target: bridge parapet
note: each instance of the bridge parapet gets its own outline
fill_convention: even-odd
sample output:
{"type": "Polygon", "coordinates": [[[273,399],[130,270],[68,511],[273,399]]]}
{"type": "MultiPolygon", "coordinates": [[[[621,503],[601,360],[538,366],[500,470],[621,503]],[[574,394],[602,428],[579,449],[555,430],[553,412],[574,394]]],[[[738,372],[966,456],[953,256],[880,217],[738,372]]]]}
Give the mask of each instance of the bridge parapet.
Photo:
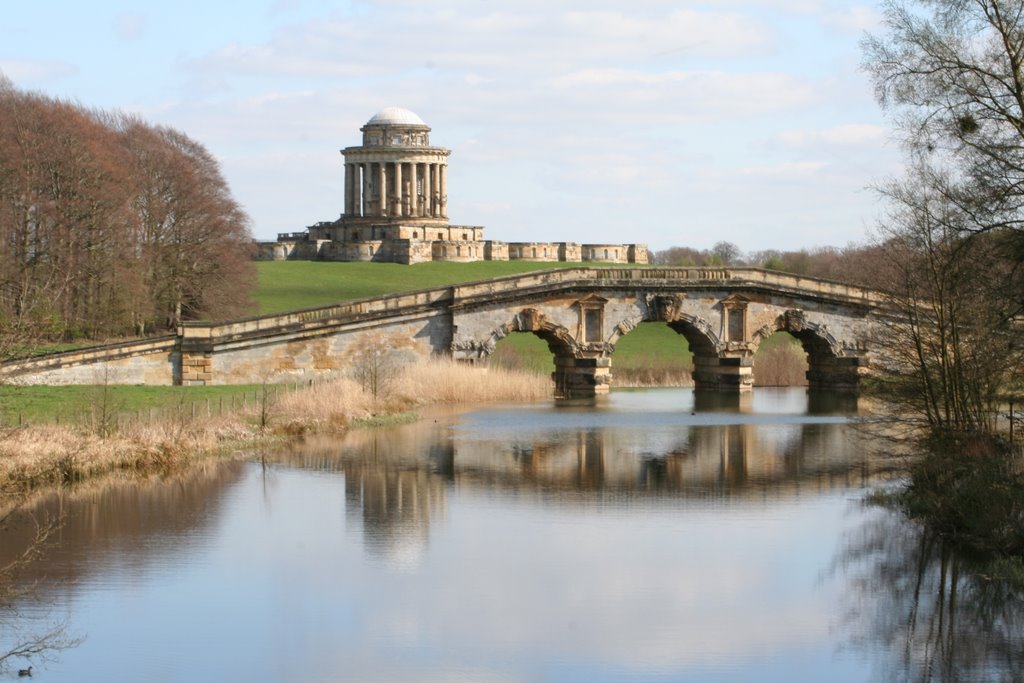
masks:
{"type": "Polygon", "coordinates": [[[786,291],[823,296],[845,302],[859,302],[873,307],[881,305],[885,299],[880,293],[851,285],[753,268],[600,268],[579,267],[545,270],[481,281],[370,298],[319,307],[220,322],[190,321],[182,324],[178,334],[183,337],[219,339],[259,334],[331,321],[339,323],[382,316],[407,314],[427,308],[450,305],[457,307],[504,298],[520,299],[532,293],[548,295],[558,291],[594,288],[623,288],[640,285],[650,288],[677,289],[682,286],[699,286],[704,283],[720,286],[725,282],[737,288],[747,285],[762,285],[777,291],[786,291]]]}
{"type": "Polygon", "coordinates": [[[176,336],[129,345],[112,345],[2,365],[0,373],[46,378],[47,383],[90,383],[82,378],[96,369],[71,370],[115,362],[120,358],[148,359],[148,370],[125,374],[124,382],[224,383],[285,380],[311,373],[344,371],[349,347],[359,335],[376,330],[404,337],[409,358],[443,354],[475,363],[485,363],[497,341],[511,332],[531,332],[545,339],[556,358],[556,382],[570,394],[606,391],[611,381],[611,360],[617,341],[642,322],[660,321],[685,336],[696,353],[694,376],[698,384],[730,390],[749,390],[752,378],[750,359],[762,340],[780,329],[797,335],[815,359],[809,379],[813,385],[854,385],[865,368],[866,349],[859,340],[869,318],[885,308],[882,293],[846,284],[751,268],[598,268],[581,266],[548,270],[229,321],[182,323],[176,336]]]}

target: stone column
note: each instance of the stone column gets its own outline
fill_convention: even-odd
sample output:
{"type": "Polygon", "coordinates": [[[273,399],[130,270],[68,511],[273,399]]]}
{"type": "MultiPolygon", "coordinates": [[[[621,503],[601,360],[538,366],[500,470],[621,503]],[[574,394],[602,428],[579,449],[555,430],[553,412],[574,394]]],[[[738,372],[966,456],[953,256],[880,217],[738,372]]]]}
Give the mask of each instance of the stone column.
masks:
{"type": "Polygon", "coordinates": [[[213,346],[209,336],[209,328],[179,326],[178,331],[180,342],[178,360],[180,365],[172,370],[174,385],[197,386],[213,384],[214,380],[213,346]]]}
{"type": "Polygon", "coordinates": [[[341,212],[346,215],[349,215],[352,207],[352,184],[351,186],[352,178],[348,168],[348,164],[345,164],[345,173],[344,177],[345,181],[345,202],[341,205],[342,207],[341,212]]]}
{"type": "Polygon", "coordinates": [[[420,164],[417,162],[410,162],[411,173],[410,184],[410,215],[414,217],[419,217],[418,181],[420,164]]]}
{"type": "Polygon", "coordinates": [[[366,216],[370,214],[371,208],[370,195],[371,179],[371,163],[360,164],[362,171],[362,181],[361,204],[360,211],[357,213],[361,216],[366,216]]]}
{"type": "Polygon", "coordinates": [[[388,194],[387,189],[386,166],[384,163],[377,163],[378,183],[378,194],[379,198],[376,215],[381,216],[387,215],[387,198],[388,194]]]}
{"type": "Polygon", "coordinates": [[[439,216],[443,218],[447,218],[447,168],[445,164],[441,164],[439,168],[439,216]]]}
{"type": "Polygon", "coordinates": [[[404,184],[402,178],[402,168],[403,164],[400,162],[394,162],[394,207],[391,215],[400,216],[404,215],[403,206],[403,198],[404,184]]]}
{"type": "Polygon", "coordinates": [[[435,166],[434,164],[427,164],[424,175],[424,208],[423,215],[430,217],[433,216],[433,209],[432,186],[433,188],[432,178],[435,166]]]}
{"type": "Polygon", "coordinates": [[[346,215],[352,215],[352,189],[351,164],[346,163],[344,166],[344,196],[343,213],[346,215]]]}

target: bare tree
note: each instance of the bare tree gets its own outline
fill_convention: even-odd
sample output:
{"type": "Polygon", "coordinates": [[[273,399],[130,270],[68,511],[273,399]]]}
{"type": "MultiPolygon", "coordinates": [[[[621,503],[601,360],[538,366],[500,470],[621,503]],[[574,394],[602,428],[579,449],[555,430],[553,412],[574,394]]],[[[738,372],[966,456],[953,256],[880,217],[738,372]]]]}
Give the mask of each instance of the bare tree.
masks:
{"type": "Polygon", "coordinates": [[[405,360],[402,351],[410,346],[411,342],[400,335],[371,330],[361,334],[359,338],[348,350],[347,357],[352,378],[376,401],[385,399],[389,396],[401,368],[405,360]]]}
{"type": "Polygon", "coordinates": [[[123,140],[132,156],[134,188],[131,199],[137,233],[136,238],[142,256],[141,271],[154,309],[150,314],[173,325],[181,318],[224,317],[240,314],[253,304],[247,296],[255,280],[247,218],[232,198],[216,161],[202,145],[169,128],[153,128],[134,118],[124,118],[119,122],[123,140]]]}
{"type": "Polygon", "coordinates": [[[740,264],[742,254],[738,246],[733,243],[724,240],[716,243],[712,248],[710,252],[711,260],[717,261],[716,265],[723,265],[727,266],[740,264]]]}
{"type": "Polygon", "coordinates": [[[912,166],[939,169],[942,183],[928,182],[930,189],[959,210],[963,232],[1001,232],[1002,257],[1016,264],[996,293],[1024,307],[1024,284],[1021,264],[1024,260],[1024,5],[1018,0],[888,0],[884,6],[886,33],[865,40],[865,66],[873,78],[879,102],[891,113],[909,151],[912,166]]]}
{"type": "MultiPolygon", "coordinates": [[[[204,147],[176,130],[150,126],[134,118],[86,109],[76,104],[19,91],[0,74],[0,349],[23,349],[25,337],[52,340],[123,335],[172,326],[183,318],[231,317],[250,307],[249,293],[256,282],[247,217],[231,196],[216,160],[204,147]]],[[[0,358],[19,354],[10,350],[0,358]]]]}
{"type": "Polygon", "coordinates": [[[891,182],[883,189],[893,208],[883,228],[890,279],[884,284],[898,313],[879,340],[887,357],[895,360],[892,378],[884,384],[887,395],[900,401],[906,411],[921,418],[932,433],[952,435],[991,431],[998,402],[1006,390],[1020,382],[1023,358],[1013,314],[1013,303],[995,295],[1014,266],[1003,257],[1000,237],[994,234],[973,234],[962,225],[970,219],[935,186],[943,180],[926,169],[917,168],[905,179],[891,182]]]}
{"type": "Polygon", "coordinates": [[[881,231],[893,278],[888,283],[896,305],[909,321],[894,338],[892,350],[911,349],[909,381],[903,383],[928,425],[941,433],[987,431],[996,398],[1019,383],[1020,347],[1013,332],[1024,303],[1021,258],[1024,254],[1024,8],[1018,0],[890,0],[884,5],[886,33],[865,40],[865,66],[872,76],[880,103],[891,113],[906,146],[909,162],[906,177],[884,183],[880,190],[893,208],[881,231]]]}

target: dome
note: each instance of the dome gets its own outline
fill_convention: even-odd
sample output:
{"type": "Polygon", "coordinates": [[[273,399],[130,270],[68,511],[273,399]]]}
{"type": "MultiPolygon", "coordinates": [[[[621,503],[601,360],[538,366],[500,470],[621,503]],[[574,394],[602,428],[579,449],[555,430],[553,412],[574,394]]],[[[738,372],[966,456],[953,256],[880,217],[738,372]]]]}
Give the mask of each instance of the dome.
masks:
{"type": "Polygon", "coordinates": [[[417,126],[426,127],[425,122],[416,114],[410,110],[399,107],[388,107],[375,114],[366,124],[366,126],[417,126]]]}

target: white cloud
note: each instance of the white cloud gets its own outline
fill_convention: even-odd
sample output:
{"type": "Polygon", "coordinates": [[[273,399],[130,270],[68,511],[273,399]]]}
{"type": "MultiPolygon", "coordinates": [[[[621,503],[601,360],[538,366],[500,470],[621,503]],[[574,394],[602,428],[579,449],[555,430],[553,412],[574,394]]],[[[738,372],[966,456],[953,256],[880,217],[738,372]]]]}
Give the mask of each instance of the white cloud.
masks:
{"type": "Polygon", "coordinates": [[[822,20],[825,26],[835,31],[856,34],[879,29],[882,23],[882,15],[875,6],[856,4],[829,11],[824,13],[822,20]]]}
{"type": "Polygon", "coordinates": [[[122,13],[115,17],[114,24],[114,29],[117,36],[121,41],[128,42],[137,40],[144,35],[146,27],[146,15],[139,13],[122,13]]]}
{"type": "Polygon", "coordinates": [[[16,59],[10,60],[0,59],[0,70],[16,83],[43,83],[73,76],[77,74],[79,70],[75,65],[65,62],[45,60],[30,60],[16,59]]]}
{"type": "Polygon", "coordinates": [[[341,190],[340,148],[359,143],[359,127],[382,106],[399,105],[414,110],[433,127],[432,142],[450,149],[452,222],[483,224],[492,239],[556,238],[577,241],[618,241],[627,225],[631,238],[657,247],[729,239],[747,249],[770,246],[797,248],[809,233],[817,243],[844,242],[859,229],[872,203],[859,192],[873,180],[873,149],[884,145],[885,132],[863,75],[857,71],[857,37],[838,38],[829,31],[864,22],[864,8],[837,0],[712,0],[697,7],[654,0],[634,0],[627,9],[611,2],[526,0],[511,4],[442,0],[427,5],[409,0],[365,0],[344,9],[323,10],[310,3],[280,2],[265,15],[275,21],[255,38],[228,30],[220,47],[178,61],[187,79],[176,100],[150,106],[159,122],[182,128],[222,159],[231,188],[253,216],[257,235],[265,237],[339,215],[341,190]],[[679,225],[714,227],[714,240],[703,232],[680,233],[679,225]]]}
{"type": "Polygon", "coordinates": [[[768,166],[744,167],[737,169],[737,173],[748,176],[777,177],[806,177],[815,175],[827,166],[826,162],[816,161],[801,161],[784,163],[768,166]]]}
{"type": "Polygon", "coordinates": [[[792,130],[779,133],[778,138],[783,144],[799,147],[813,146],[823,144],[841,146],[881,145],[888,134],[889,129],[883,126],[875,124],[843,124],[820,130],[792,130]]]}

